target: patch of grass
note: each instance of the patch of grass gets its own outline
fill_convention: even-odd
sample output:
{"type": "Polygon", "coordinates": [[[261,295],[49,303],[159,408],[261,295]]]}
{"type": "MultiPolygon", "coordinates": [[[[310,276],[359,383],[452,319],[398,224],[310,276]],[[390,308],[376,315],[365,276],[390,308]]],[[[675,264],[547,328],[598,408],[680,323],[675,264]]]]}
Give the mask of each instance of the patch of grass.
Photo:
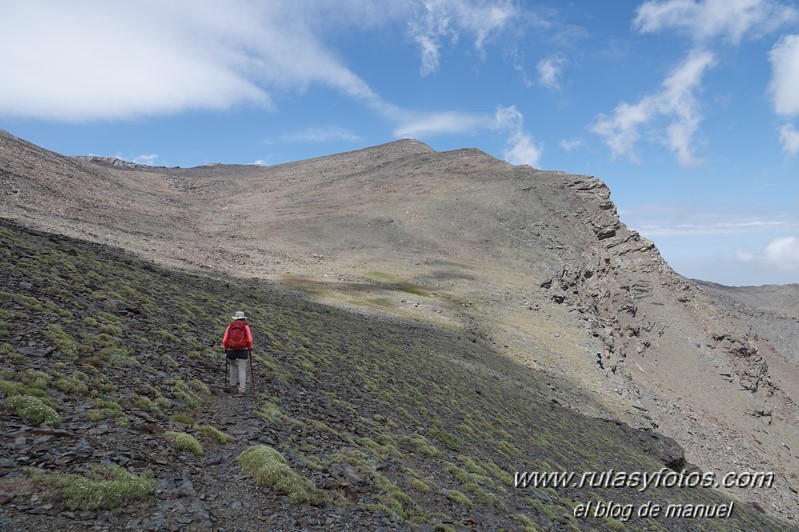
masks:
{"type": "Polygon", "coordinates": [[[190,434],[183,432],[168,431],[164,433],[164,437],[174,444],[177,449],[186,450],[197,456],[200,456],[204,454],[204,449],[200,442],[195,437],[190,434]]]}
{"type": "Polygon", "coordinates": [[[59,425],[61,421],[59,415],[54,409],[43,402],[40,398],[27,395],[13,395],[5,399],[3,403],[4,407],[14,412],[20,417],[29,422],[37,424],[44,424],[55,427],[59,425]]]}
{"type": "Polygon", "coordinates": [[[323,422],[319,420],[314,419],[310,421],[310,424],[318,430],[329,433],[334,435],[341,436],[341,434],[336,430],[332,428],[323,422]]]}
{"type": "Polygon", "coordinates": [[[198,379],[195,379],[189,382],[190,387],[194,389],[198,393],[205,395],[206,397],[212,395],[210,388],[202,381],[198,379]]]}
{"type": "Polygon", "coordinates": [[[381,444],[367,437],[355,438],[355,442],[360,446],[369,449],[377,458],[390,456],[397,457],[401,457],[401,454],[391,441],[381,444]]]}
{"type": "Polygon", "coordinates": [[[408,481],[411,487],[418,491],[422,493],[427,493],[431,491],[431,486],[424,481],[414,477],[411,477],[408,481]]]}
{"type": "Polygon", "coordinates": [[[257,445],[247,449],[239,455],[238,460],[243,470],[248,474],[254,476],[257,484],[266,485],[275,490],[286,494],[293,500],[301,502],[313,502],[319,497],[312,483],[306,478],[296,473],[290,468],[282,455],[274,448],[264,445],[257,445]]]}
{"type": "Polygon", "coordinates": [[[121,327],[116,325],[110,324],[103,324],[98,327],[101,332],[114,336],[118,336],[122,335],[123,331],[121,327]]]}
{"type": "Polygon", "coordinates": [[[213,426],[209,424],[205,425],[201,425],[196,427],[196,429],[209,436],[215,438],[218,443],[222,444],[226,444],[236,440],[233,437],[225,433],[213,426]]]}
{"type": "Polygon", "coordinates": [[[538,532],[542,529],[531,519],[523,514],[518,514],[514,516],[516,520],[520,522],[524,527],[525,532],[538,532]]]}
{"type": "Polygon", "coordinates": [[[438,457],[443,456],[444,453],[432,444],[422,435],[418,435],[414,436],[404,436],[399,439],[403,443],[412,445],[415,449],[414,452],[421,454],[428,457],[438,457]]]}
{"type": "Polygon", "coordinates": [[[147,397],[142,395],[138,395],[134,397],[134,398],[132,403],[134,407],[143,410],[150,412],[157,412],[160,410],[159,406],[147,397]]]}
{"type": "Polygon", "coordinates": [[[173,334],[171,332],[164,329],[159,329],[155,334],[155,336],[162,340],[164,343],[177,346],[181,344],[180,340],[173,334]]]}
{"type": "Polygon", "coordinates": [[[68,318],[73,317],[70,311],[63,309],[58,305],[48,300],[41,300],[28,296],[7,292],[0,289],[0,298],[7,298],[19,303],[26,305],[32,311],[55,317],[68,318]]]}
{"type": "Polygon", "coordinates": [[[463,493],[457,490],[453,489],[452,490],[448,490],[447,495],[448,498],[453,501],[467,506],[473,505],[471,499],[463,493]]]}
{"type": "Polygon", "coordinates": [[[453,450],[462,450],[464,447],[464,443],[455,436],[449,433],[439,429],[431,429],[429,435],[438,440],[442,443],[448,447],[453,450]]]}
{"type": "Polygon", "coordinates": [[[98,399],[93,400],[93,408],[87,413],[87,417],[93,421],[97,421],[110,418],[114,419],[117,426],[123,427],[128,425],[128,420],[119,403],[115,400],[103,399],[98,399]]]}
{"type": "Polygon", "coordinates": [[[398,276],[390,273],[379,271],[371,271],[366,274],[379,282],[385,284],[390,289],[399,291],[422,297],[428,297],[431,295],[431,291],[424,286],[405,281],[400,281],[398,276]]]}
{"type": "Polygon", "coordinates": [[[418,505],[414,499],[403,492],[385,476],[375,471],[371,475],[373,485],[384,493],[379,499],[381,503],[397,514],[400,519],[405,520],[412,514],[417,514],[419,511],[418,505]]]}
{"type": "Polygon", "coordinates": [[[12,344],[5,342],[0,343],[0,359],[6,360],[11,359],[18,359],[24,356],[17,353],[12,344]]]}
{"type": "Polygon", "coordinates": [[[204,400],[187,385],[184,381],[176,377],[169,380],[167,383],[171,385],[171,390],[174,396],[182,400],[186,408],[192,409],[203,404],[204,400]]]}
{"type": "Polygon", "coordinates": [[[262,418],[267,421],[272,422],[280,421],[284,418],[284,414],[280,410],[278,406],[272,402],[266,401],[259,410],[256,410],[256,413],[262,418]]]}
{"type": "Polygon", "coordinates": [[[50,375],[41,371],[31,369],[27,369],[24,371],[17,374],[21,382],[25,385],[32,388],[36,388],[41,390],[45,390],[51,382],[52,378],[50,375]]]}
{"type": "Polygon", "coordinates": [[[181,412],[177,412],[169,417],[174,421],[185,425],[191,427],[195,425],[195,420],[191,417],[181,412]]]}
{"type": "Polygon", "coordinates": [[[331,463],[346,463],[355,466],[362,471],[370,473],[376,470],[376,464],[373,458],[369,455],[362,451],[354,449],[345,449],[337,453],[331,454],[328,458],[331,463]]]}
{"type": "Polygon", "coordinates": [[[54,343],[59,354],[63,357],[69,360],[76,359],[80,353],[80,344],[60,326],[55,323],[49,323],[42,331],[44,336],[54,343]]]}
{"type": "Polygon", "coordinates": [[[79,395],[86,395],[90,388],[82,381],[72,376],[65,376],[58,379],[54,384],[54,386],[65,393],[79,395]]]}
{"type": "Polygon", "coordinates": [[[399,291],[422,297],[428,297],[431,295],[431,291],[423,286],[407,282],[401,282],[392,285],[392,288],[399,291]]]}
{"type": "Polygon", "coordinates": [[[112,465],[102,465],[94,468],[93,472],[88,476],[71,474],[67,475],[60,475],[55,483],[63,488],[63,495],[66,507],[72,510],[89,511],[101,509],[108,510],[114,510],[132,501],[153,499],[158,486],[151,471],[147,471],[140,475],[133,474],[118,466],[112,465]]]}
{"type": "Polygon", "coordinates": [[[385,282],[394,282],[397,278],[397,276],[386,272],[378,271],[371,271],[366,274],[380,281],[385,282]]]}
{"type": "Polygon", "coordinates": [[[139,364],[132,351],[126,348],[111,346],[107,346],[100,349],[99,354],[102,359],[112,366],[117,367],[123,367],[138,366],[139,364]]]}
{"type": "Polygon", "coordinates": [[[0,380],[0,392],[7,396],[21,395],[23,386],[21,383],[11,381],[3,379],[4,380],[0,380]]]}

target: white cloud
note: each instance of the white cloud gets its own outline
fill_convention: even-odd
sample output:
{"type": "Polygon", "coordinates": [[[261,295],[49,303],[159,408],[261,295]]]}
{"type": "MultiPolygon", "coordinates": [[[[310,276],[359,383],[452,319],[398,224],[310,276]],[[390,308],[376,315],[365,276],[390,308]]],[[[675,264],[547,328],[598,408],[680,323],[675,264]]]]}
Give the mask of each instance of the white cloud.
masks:
{"type": "Polygon", "coordinates": [[[133,163],[151,166],[155,165],[155,161],[159,158],[157,154],[143,154],[133,158],[132,161],[133,163]]]}
{"type": "Polygon", "coordinates": [[[744,248],[738,248],[735,252],[736,259],[743,262],[752,262],[756,260],[757,256],[753,253],[744,248]]]}
{"type": "Polygon", "coordinates": [[[186,0],[123,2],[84,0],[79,8],[56,1],[3,3],[0,15],[0,73],[7,82],[0,84],[0,116],[69,121],[122,119],[203,109],[225,110],[242,104],[272,109],[275,95],[285,91],[302,91],[313,85],[324,85],[362,102],[386,118],[400,122],[406,113],[386,101],[342,61],[325,40],[346,31],[368,31],[392,25],[405,26],[422,51],[422,72],[436,72],[442,48],[461,39],[471,39],[474,49],[483,56],[488,41],[509,26],[519,10],[511,0],[414,0],[407,2],[375,2],[371,0],[318,0],[314,2],[231,0],[221,3],[186,0]]]}
{"type": "Polygon", "coordinates": [[[370,29],[411,14],[411,10],[388,6],[380,11],[365,0],[321,1],[307,5],[286,0],[263,2],[232,0],[226,3],[143,0],[135,3],[86,0],[78,7],[58,2],[22,2],[3,5],[0,21],[0,72],[9,82],[0,84],[0,116],[25,117],[71,121],[130,118],[139,116],[181,112],[190,109],[227,109],[240,104],[271,108],[274,93],[287,90],[300,91],[313,84],[323,84],[358,100],[388,116],[396,109],[384,101],[322,42],[328,24],[370,29]]]}
{"type": "Polygon", "coordinates": [[[563,150],[569,152],[573,151],[582,147],[584,142],[578,138],[574,139],[564,139],[560,141],[560,145],[563,150]]]}
{"type": "Polygon", "coordinates": [[[757,262],[770,267],[785,271],[799,271],[799,238],[794,236],[776,238],[767,244],[764,249],[757,253],[754,253],[746,249],[740,249],[736,251],[736,257],[739,261],[748,262],[757,262]]]}
{"type": "Polygon", "coordinates": [[[650,238],[666,236],[745,234],[799,231],[799,217],[796,213],[776,212],[754,209],[745,209],[738,206],[715,207],[711,208],[704,205],[694,205],[689,203],[684,205],[645,205],[638,207],[621,209],[620,214],[625,223],[650,238]]]}
{"type": "Polygon", "coordinates": [[[395,132],[395,136],[399,138],[412,137],[422,137],[442,134],[465,133],[473,133],[487,126],[488,118],[484,115],[459,112],[438,112],[426,114],[410,113],[402,120],[402,124],[395,132]]]}
{"type": "Polygon", "coordinates": [[[320,126],[306,129],[302,131],[284,136],[284,140],[295,142],[319,142],[342,141],[358,141],[362,138],[347,129],[333,126],[320,126]]]}
{"type": "Polygon", "coordinates": [[[533,138],[524,128],[524,118],[522,113],[514,106],[507,107],[499,106],[495,115],[496,128],[509,131],[507,142],[508,146],[503,152],[503,156],[507,162],[518,165],[523,163],[538,168],[543,150],[541,144],[536,144],[533,138]]]}
{"type": "Polygon", "coordinates": [[[784,152],[790,156],[795,157],[799,152],[799,133],[792,124],[785,124],[779,128],[780,139],[784,152]]]}
{"type": "Polygon", "coordinates": [[[181,10],[175,2],[162,7],[155,2],[130,3],[89,1],[79,7],[58,2],[40,3],[15,3],[4,6],[0,24],[0,69],[13,83],[0,83],[0,115],[65,120],[124,118],[142,114],[165,113],[196,107],[222,109],[243,101],[267,106],[271,103],[268,94],[242,73],[255,59],[224,41],[231,36],[226,25],[250,27],[234,13],[219,9],[212,18],[211,9],[191,3],[181,10]]]}
{"type": "Polygon", "coordinates": [[[772,77],[769,88],[772,98],[775,112],[784,116],[789,116],[799,114],[799,35],[787,35],[780,39],[770,51],[769,56],[772,66],[772,77]]]}
{"type": "Polygon", "coordinates": [[[264,160],[260,159],[255,161],[250,165],[259,166],[266,166],[266,162],[264,160]]]}
{"type": "Polygon", "coordinates": [[[644,33],[673,29],[686,34],[698,42],[718,38],[734,43],[738,43],[745,37],[757,38],[772,32],[783,25],[797,20],[797,10],[792,6],[771,0],[647,0],[638,7],[633,23],[633,27],[644,33]]]}
{"type": "Polygon", "coordinates": [[[497,110],[494,115],[453,112],[442,112],[423,115],[409,113],[404,122],[395,132],[395,136],[399,138],[414,137],[423,137],[444,134],[467,134],[476,133],[482,130],[492,130],[507,134],[507,146],[503,153],[504,159],[512,164],[527,164],[533,166],[538,166],[543,149],[524,128],[524,116],[515,106],[498,106],[497,110]]]}
{"type": "Polygon", "coordinates": [[[499,1],[491,2],[483,0],[476,2],[469,2],[465,0],[423,0],[423,13],[410,23],[410,35],[420,48],[422,63],[420,69],[422,76],[437,72],[439,68],[441,48],[448,42],[456,44],[464,34],[474,39],[474,48],[482,57],[485,53],[485,44],[491,35],[504,29],[513,19],[518,10],[510,1],[499,1]]]}
{"type": "Polygon", "coordinates": [[[512,62],[513,67],[519,74],[525,87],[529,88],[533,86],[533,81],[530,79],[524,66],[524,56],[516,47],[509,49],[508,54],[512,62]]]}
{"type": "Polygon", "coordinates": [[[566,62],[564,56],[556,55],[542,59],[538,62],[537,67],[538,76],[540,83],[549,89],[554,90],[560,89],[560,85],[558,79],[566,62]]]}
{"type": "Polygon", "coordinates": [[[632,160],[637,160],[634,150],[635,144],[639,140],[641,127],[660,118],[669,119],[665,132],[655,132],[655,136],[673,152],[681,166],[691,166],[699,162],[694,156],[693,137],[701,120],[701,114],[698,101],[694,93],[700,86],[703,73],[716,62],[711,52],[693,52],[664,80],[659,91],[646,96],[634,104],[622,103],[617,106],[612,116],[600,115],[590,130],[602,137],[615,156],[626,155],[632,160]]]}

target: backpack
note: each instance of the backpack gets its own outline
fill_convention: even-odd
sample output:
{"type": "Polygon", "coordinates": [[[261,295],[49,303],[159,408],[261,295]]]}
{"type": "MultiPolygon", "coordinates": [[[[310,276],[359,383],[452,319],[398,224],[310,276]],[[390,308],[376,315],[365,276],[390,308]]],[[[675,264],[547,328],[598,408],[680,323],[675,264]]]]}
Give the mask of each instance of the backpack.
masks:
{"type": "Polygon", "coordinates": [[[241,320],[237,320],[230,323],[228,334],[228,348],[234,350],[239,350],[248,349],[249,345],[246,328],[246,324],[241,320]]]}

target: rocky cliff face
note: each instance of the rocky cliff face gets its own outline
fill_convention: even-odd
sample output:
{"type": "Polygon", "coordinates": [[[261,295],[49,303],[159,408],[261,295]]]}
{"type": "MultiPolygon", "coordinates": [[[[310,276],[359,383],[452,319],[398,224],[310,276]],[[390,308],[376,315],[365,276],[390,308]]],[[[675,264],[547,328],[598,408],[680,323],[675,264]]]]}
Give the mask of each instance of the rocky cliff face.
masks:
{"type": "MultiPolygon", "coordinates": [[[[719,299],[709,296],[707,287],[677,275],[664,261],[652,243],[620,223],[603,182],[593,179],[575,179],[570,188],[596,208],[584,211],[580,221],[594,233],[597,242],[587,246],[582,254],[541,285],[555,302],[586,318],[591,335],[602,343],[595,359],[609,385],[633,401],[627,413],[634,423],[673,435],[687,447],[689,459],[721,473],[741,468],[768,467],[782,472],[783,486],[761,492],[758,499],[764,507],[790,514],[796,512],[796,454],[785,438],[793,432],[798,413],[796,373],[792,364],[740,316],[731,312],[719,299]],[[778,438],[774,438],[774,424],[780,425],[778,438]],[[782,470],[783,459],[793,464],[782,470]]],[[[735,495],[743,498],[752,497],[752,491],[738,490],[735,495]]]]}
{"type": "Polygon", "coordinates": [[[511,166],[474,149],[439,153],[416,141],[402,141],[364,150],[272,167],[216,165],[191,169],[131,168],[63,157],[0,134],[0,214],[31,226],[119,246],[166,265],[269,279],[331,305],[449,328],[527,368],[559,378],[549,391],[558,402],[585,414],[615,419],[672,436],[686,448],[687,461],[722,474],[740,470],[774,470],[780,479],[771,490],[734,489],[740,499],[755,501],[772,514],[797,519],[799,424],[797,405],[799,378],[796,365],[786,361],[766,339],[695,283],[674,273],[650,242],[621,223],[607,187],[597,178],[511,166]]]}

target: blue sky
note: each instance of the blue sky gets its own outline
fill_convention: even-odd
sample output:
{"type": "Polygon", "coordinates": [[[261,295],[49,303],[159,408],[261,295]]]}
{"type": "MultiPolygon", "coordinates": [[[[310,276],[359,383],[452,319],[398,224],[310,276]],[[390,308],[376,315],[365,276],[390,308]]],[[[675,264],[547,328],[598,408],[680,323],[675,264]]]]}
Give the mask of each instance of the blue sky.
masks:
{"type": "Polygon", "coordinates": [[[418,138],[439,151],[473,146],[512,163],[598,176],[608,184],[625,223],[654,241],[674,269],[687,276],[733,285],[799,282],[799,4],[780,0],[515,1],[505,0],[369,0],[173,1],[79,0],[75,2],[11,0],[0,3],[0,128],[59,153],[113,156],[147,164],[188,167],[216,162],[270,165],[375,145],[405,137],[418,138]]]}

